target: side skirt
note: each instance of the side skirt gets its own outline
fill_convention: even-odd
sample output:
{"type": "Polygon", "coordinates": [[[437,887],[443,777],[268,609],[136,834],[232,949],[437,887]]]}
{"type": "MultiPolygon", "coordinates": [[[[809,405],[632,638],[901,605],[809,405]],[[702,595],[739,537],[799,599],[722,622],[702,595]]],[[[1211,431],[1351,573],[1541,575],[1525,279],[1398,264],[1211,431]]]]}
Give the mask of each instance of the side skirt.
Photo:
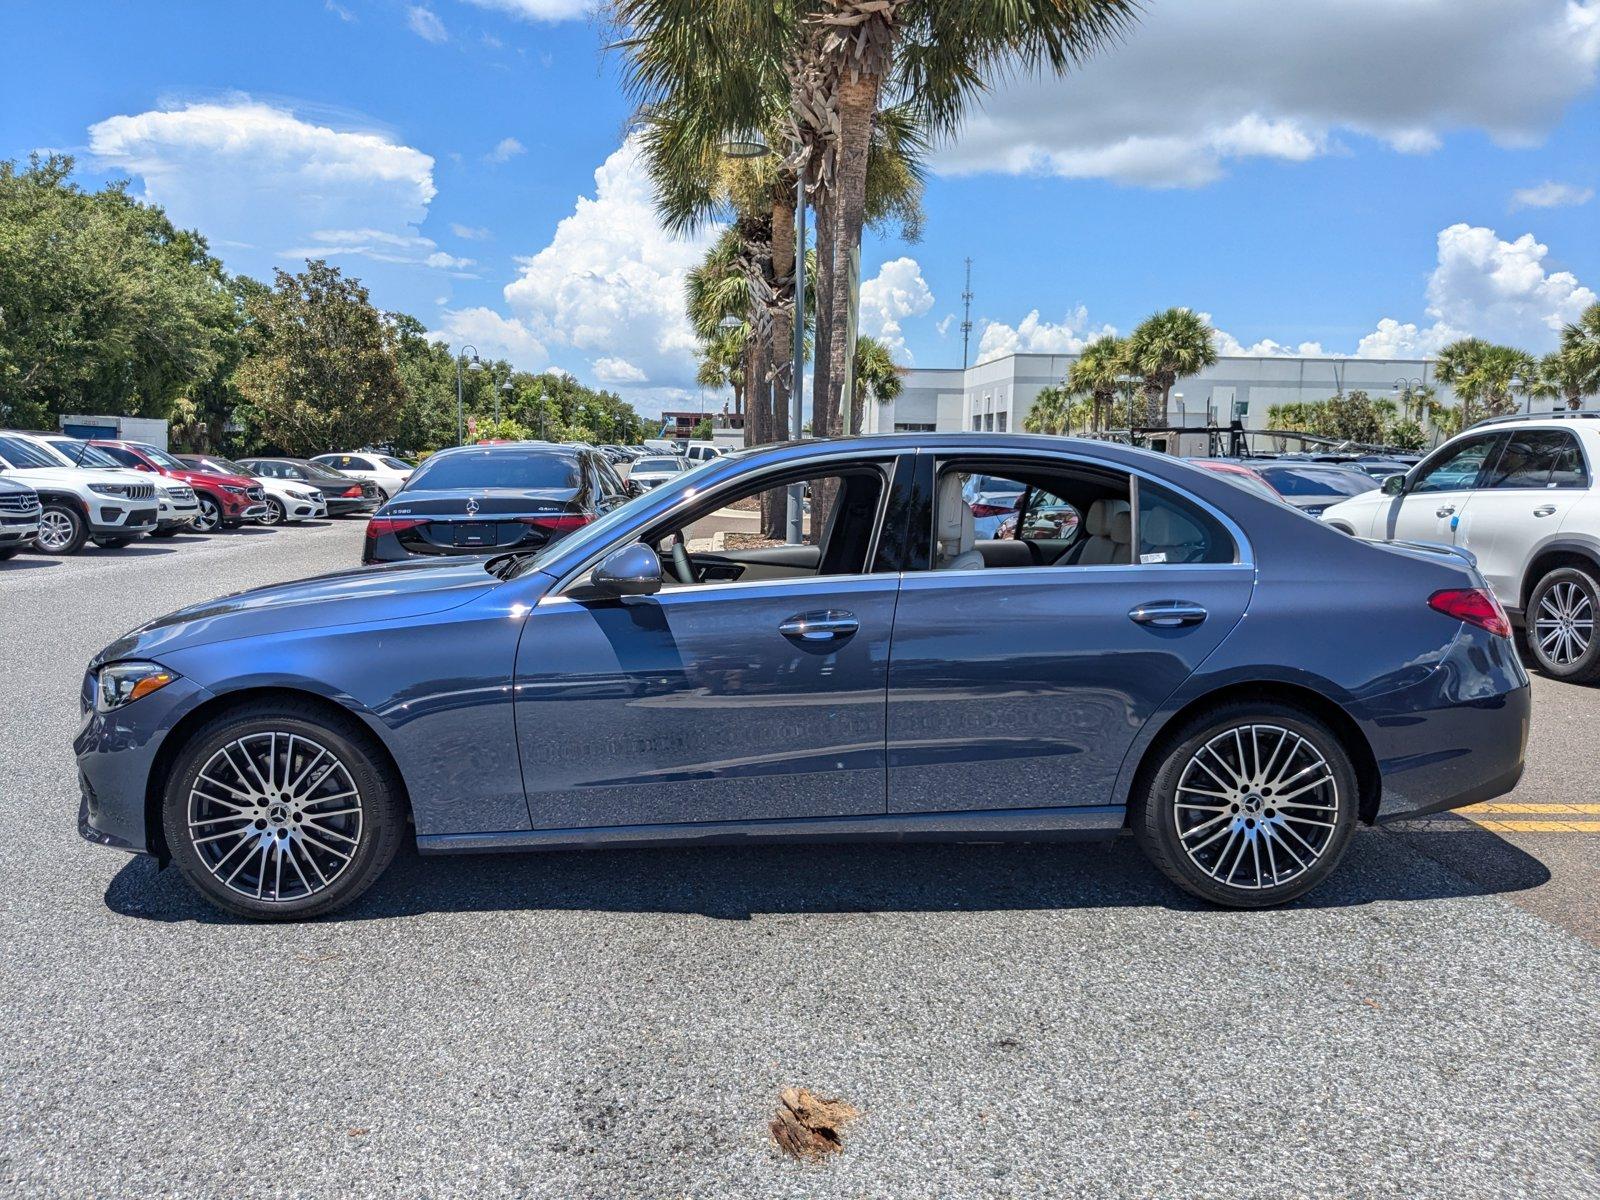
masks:
{"type": "Polygon", "coordinates": [[[796,842],[893,842],[948,841],[993,842],[1113,838],[1124,827],[1124,806],[1106,806],[873,815],[789,820],[735,821],[598,827],[455,834],[418,835],[417,847],[424,854],[466,853],[624,847],[696,846],[796,842]]]}

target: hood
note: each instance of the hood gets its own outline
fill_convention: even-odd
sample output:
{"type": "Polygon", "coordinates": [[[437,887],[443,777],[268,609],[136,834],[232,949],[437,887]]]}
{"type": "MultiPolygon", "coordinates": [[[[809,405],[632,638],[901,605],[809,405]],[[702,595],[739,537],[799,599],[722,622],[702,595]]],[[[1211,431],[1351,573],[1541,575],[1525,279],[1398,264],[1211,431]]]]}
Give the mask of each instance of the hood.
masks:
{"type": "Polygon", "coordinates": [[[501,584],[484,569],[482,559],[414,560],[383,566],[357,568],[303,580],[244,591],[177,610],[131,631],[102,650],[92,664],[127,658],[159,658],[164,653],[217,642],[344,625],[416,618],[463,605],[501,584]]]}
{"type": "Polygon", "coordinates": [[[184,482],[208,484],[219,487],[232,486],[246,489],[258,485],[259,481],[253,478],[223,473],[197,468],[192,468],[181,472],[177,471],[166,472],[172,477],[184,482]]]}
{"type": "Polygon", "coordinates": [[[577,495],[576,488],[490,488],[473,490],[405,490],[396,495],[380,510],[383,516],[474,516],[482,518],[566,509],[577,495]],[[469,502],[476,505],[475,510],[469,514],[469,502]]]}
{"type": "Polygon", "coordinates": [[[5,477],[32,487],[51,486],[73,489],[93,483],[101,483],[122,485],[134,482],[155,484],[155,480],[147,473],[123,469],[91,468],[63,466],[7,471],[5,477]]]}

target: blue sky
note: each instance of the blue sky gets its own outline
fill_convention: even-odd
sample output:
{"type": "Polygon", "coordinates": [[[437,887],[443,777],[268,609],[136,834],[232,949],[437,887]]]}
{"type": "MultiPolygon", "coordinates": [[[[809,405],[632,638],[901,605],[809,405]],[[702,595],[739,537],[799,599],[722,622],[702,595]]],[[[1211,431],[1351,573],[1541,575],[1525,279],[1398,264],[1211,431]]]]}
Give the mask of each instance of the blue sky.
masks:
{"type": "MultiPolygon", "coordinates": [[[[864,253],[863,323],[918,366],[958,365],[962,259],[974,258],[974,358],[1015,348],[1070,352],[1103,328],[1125,330],[1154,308],[1181,303],[1210,314],[1228,345],[1276,353],[1421,354],[1464,332],[1511,340],[1540,351],[1600,286],[1600,0],[1329,0],[1314,6],[1251,0],[1151,0],[1143,23],[1125,43],[1069,80],[1006,80],[932,164],[921,243],[870,234],[864,253]]],[[[77,154],[84,183],[120,177],[205,234],[231,268],[259,275],[323,254],[366,281],[380,306],[409,310],[450,340],[620,390],[647,410],[699,400],[678,288],[700,245],[667,238],[651,221],[648,192],[624,139],[628,108],[586,0],[281,0],[277,4],[8,2],[0,16],[0,39],[12,50],[0,83],[0,158],[53,148],[77,154]]]]}

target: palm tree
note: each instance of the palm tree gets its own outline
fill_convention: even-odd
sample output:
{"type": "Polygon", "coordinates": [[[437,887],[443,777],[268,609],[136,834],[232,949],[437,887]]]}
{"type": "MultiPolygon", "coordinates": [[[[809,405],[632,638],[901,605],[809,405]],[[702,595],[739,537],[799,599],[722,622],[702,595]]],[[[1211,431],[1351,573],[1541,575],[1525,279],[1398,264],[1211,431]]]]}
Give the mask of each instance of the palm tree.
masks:
{"type": "Polygon", "coordinates": [[[1584,375],[1577,356],[1558,349],[1542,357],[1538,363],[1535,376],[1527,389],[1531,395],[1559,400],[1571,411],[1581,409],[1584,389],[1584,375]]]}
{"type": "Polygon", "coordinates": [[[744,235],[735,227],[730,227],[709,247],[702,261],[688,272],[685,285],[686,310],[691,325],[701,345],[701,367],[697,378],[705,386],[726,381],[733,388],[736,412],[745,416],[746,444],[753,444],[760,414],[747,410],[746,399],[755,394],[751,378],[757,356],[752,341],[750,289],[747,270],[748,250],[744,235]],[[731,318],[738,325],[723,326],[731,318]]]}
{"type": "Polygon", "coordinates": [[[1499,416],[1515,411],[1517,404],[1511,381],[1518,377],[1525,381],[1533,381],[1536,375],[1536,363],[1530,354],[1512,347],[1494,344],[1478,338],[1464,338],[1451,343],[1440,350],[1435,371],[1437,381],[1451,386],[1461,401],[1462,414],[1458,426],[1464,428],[1471,423],[1468,419],[1472,406],[1480,402],[1485,406],[1483,416],[1499,416]]]}
{"type": "Polygon", "coordinates": [[[831,266],[822,265],[827,281],[818,312],[827,311],[829,343],[817,351],[829,357],[828,375],[816,394],[818,433],[833,431],[849,353],[848,314],[866,211],[868,161],[875,118],[885,97],[914,104],[922,115],[921,125],[944,137],[954,132],[966,103],[997,74],[1047,69],[1059,73],[1077,64],[1128,28],[1139,11],[1135,0],[845,0],[813,0],[801,26],[798,52],[791,59],[804,65],[795,75],[796,110],[813,116],[824,151],[817,173],[819,224],[831,229],[831,266]]]}
{"type": "Polygon", "coordinates": [[[1563,328],[1559,352],[1563,361],[1563,371],[1577,389],[1580,406],[1582,396],[1600,392],[1600,302],[1588,306],[1576,321],[1563,328]]]}
{"type": "Polygon", "coordinates": [[[1109,334],[1095,339],[1085,345],[1079,357],[1068,370],[1067,383],[1072,391],[1089,395],[1092,407],[1092,424],[1095,429],[1104,429],[1108,423],[1107,417],[1116,404],[1120,377],[1129,372],[1126,340],[1109,334]]]}
{"type": "Polygon", "coordinates": [[[890,403],[903,391],[903,380],[888,348],[878,339],[862,334],[858,339],[853,374],[855,393],[852,411],[852,433],[860,433],[864,413],[867,402],[890,403]]]}
{"type": "Polygon", "coordinates": [[[1191,309],[1176,307],[1153,314],[1138,325],[1128,337],[1126,351],[1133,373],[1142,376],[1146,402],[1146,422],[1151,425],[1166,425],[1171,390],[1178,379],[1215,364],[1217,357],[1214,330],[1191,309]]]}

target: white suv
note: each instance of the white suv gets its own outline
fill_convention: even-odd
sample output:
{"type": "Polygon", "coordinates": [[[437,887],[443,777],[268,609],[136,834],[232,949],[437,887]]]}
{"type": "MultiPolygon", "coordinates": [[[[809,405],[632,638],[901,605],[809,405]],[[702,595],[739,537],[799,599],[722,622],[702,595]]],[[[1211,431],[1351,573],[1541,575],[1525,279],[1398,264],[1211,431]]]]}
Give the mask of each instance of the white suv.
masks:
{"type": "Polygon", "coordinates": [[[157,525],[158,507],[154,484],[121,471],[83,469],[64,465],[54,452],[38,444],[28,435],[0,431],[0,468],[12,479],[36,490],[43,506],[35,549],[53,555],[73,555],[91,537],[101,546],[116,547],[152,532],[157,525]]]}
{"type": "Polygon", "coordinates": [[[1481,422],[1441,446],[1403,476],[1389,477],[1381,488],[1327,508],[1320,519],[1348,533],[1367,538],[1441,543],[1467,549],[1515,623],[1525,626],[1527,646],[1539,667],[1550,675],[1585,683],[1600,682],[1600,645],[1595,622],[1600,609],[1600,491],[1595,478],[1600,465],[1600,412],[1507,417],[1481,422]]]}

